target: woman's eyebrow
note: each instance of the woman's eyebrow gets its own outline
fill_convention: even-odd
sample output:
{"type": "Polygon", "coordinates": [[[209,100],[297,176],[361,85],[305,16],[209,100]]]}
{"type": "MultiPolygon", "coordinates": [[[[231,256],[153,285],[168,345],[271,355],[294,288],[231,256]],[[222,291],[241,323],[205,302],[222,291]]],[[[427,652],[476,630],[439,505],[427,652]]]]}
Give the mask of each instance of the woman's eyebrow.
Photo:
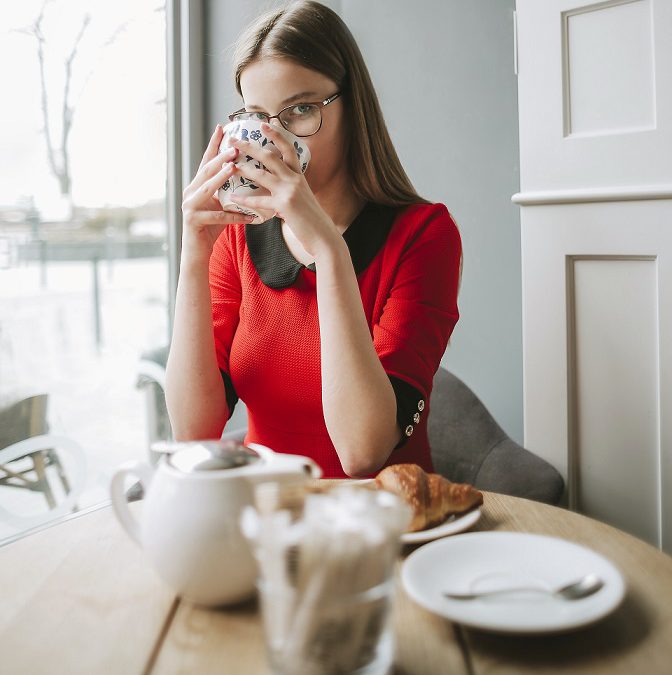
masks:
{"type": "MultiPolygon", "coordinates": [[[[317,96],[317,92],[313,91],[304,91],[296,94],[284,100],[280,104],[281,106],[285,106],[297,100],[306,99],[304,98],[310,97],[317,96]]],[[[253,105],[245,105],[246,109],[249,110],[253,109],[262,110],[261,106],[253,105]]]]}

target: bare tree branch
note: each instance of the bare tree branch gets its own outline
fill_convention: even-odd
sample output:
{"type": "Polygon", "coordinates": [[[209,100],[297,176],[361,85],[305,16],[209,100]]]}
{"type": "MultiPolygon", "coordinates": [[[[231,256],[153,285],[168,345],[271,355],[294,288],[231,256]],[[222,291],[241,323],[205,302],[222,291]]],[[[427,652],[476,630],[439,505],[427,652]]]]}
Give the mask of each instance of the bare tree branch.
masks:
{"type": "Polygon", "coordinates": [[[49,124],[48,105],[48,94],[46,85],[44,55],[44,47],[45,39],[42,30],[42,24],[44,13],[47,3],[45,2],[42,7],[39,15],[33,25],[33,35],[37,41],[41,91],[41,106],[43,118],[44,131],[46,140],[49,163],[54,174],[58,177],[59,171],[52,142],[49,124]]]}
{"type": "MultiPolygon", "coordinates": [[[[34,38],[36,42],[40,77],[41,99],[41,106],[48,162],[51,171],[58,181],[61,194],[71,198],[71,177],[68,146],[68,142],[75,111],[75,105],[70,103],[70,93],[73,65],[76,59],[81,41],[91,21],[90,13],[85,15],[72,47],[64,62],[65,77],[61,116],[62,116],[61,140],[59,149],[54,147],[49,122],[49,97],[46,84],[45,67],[45,50],[46,40],[42,26],[46,7],[55,0],[44,0],[43,4],[38,16],[32,24],[25,28],[17,29],[13,31],[34,38]]],[[[103,44],[102,48],[110,46],[126,29],[130,22],[128,21],[120,25],[107,39],[103,44]]],[[[84,87],[93,71],[91,70],[87,75],[84,83],[84,87]]]]}
{"type": "MultiPolygon", "coordinates": [[[[118,37],[124,33],[131,22],[129,21],[125,21],[116,28],[104,42],[101,46],[100,51],[112,45],[118,38],[118,37]]],[[[86,88],[87,84],[95,70],[95,67],[100,60],[100,53],[97,55],[95,65],[89,69],[80,88],[77,100],[77,102],[86,88]]]]}
{"type": "Polygon", "coordinates": [[[45,40],[42,28],[42,23],[48,0],[44,1],[38,16],[35,20],[29,27],[22,29],[18,29],[16,32],[22,33],[34,38],[37,43],[37,50],[40,78],[41,100],[41,107],[46,145],[48,162],[51,170],[54,175],[59,181],[62,193],[63,185],[61,178],[61,168],[58,163],[50,132],[48,109],[48,94],[46,85],[45,68],[44,48],[45,40]]]}
{"type": "Polygon", "coordinates": [[[65,61],[65,79],[63,100],[62,107],[62,125],[61,148],[63,159],[63,168],[61,178],[61,190],[62,194],[70,194],[71,182],[70,175],[69,156],[67,143],[71,128],[74,109],[69,104],[69,95],[72,72],[72,64],[76,56],[79,44],[90,22],[91,18],[89,14],[85,14],[81,27],[70,53],[65,61]]]}
{"type": "Polygon", "coordinates": [[[119,36],[125,32],[129,24],[129,21],[127,21],[122,24],[118,26],[116,30],[112,33],[110,35],[107,39],[102,46],[103,48],[107,47],[111,45],[116,41],[119,36]]]}

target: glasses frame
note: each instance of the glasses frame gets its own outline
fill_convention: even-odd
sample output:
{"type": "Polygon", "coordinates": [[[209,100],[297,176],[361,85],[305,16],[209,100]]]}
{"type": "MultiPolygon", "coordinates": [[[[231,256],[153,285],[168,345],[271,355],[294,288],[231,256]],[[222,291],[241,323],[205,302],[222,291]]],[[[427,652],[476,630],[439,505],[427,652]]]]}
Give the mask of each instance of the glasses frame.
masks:
{"type": "Polygon", "coordinates": [[[320,122],[317,130],[310,134],[306,134],[302,135],[294,134],[296,136],[302,137],[307,137],[317,134],[321,128],[323,120],[322,109],[341,96],[341,92],[336,92],[324,100],[318,101],[302,101],[296,102],[285,107],[277,115],[271,115],[262,111],[247,111],[244,107],[229,115],[228,118],[231,122],[235,121],[236,116],[243,113],[256,114],[262,115],[266,117],[266,123],[270,123],[271,119],[277,119],[284,128],[291,133],[295,133],[286,128],[280,117],[284,112],[298,105],[312,105],[317,107],[320,115],[320,122]]]}

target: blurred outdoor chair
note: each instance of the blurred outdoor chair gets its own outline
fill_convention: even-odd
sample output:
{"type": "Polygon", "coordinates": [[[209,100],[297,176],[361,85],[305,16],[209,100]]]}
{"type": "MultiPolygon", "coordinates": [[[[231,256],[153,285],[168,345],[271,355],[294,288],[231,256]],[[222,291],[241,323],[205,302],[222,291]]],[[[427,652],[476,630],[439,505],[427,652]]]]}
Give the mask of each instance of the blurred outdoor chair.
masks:
{"type": "MultiPolygon", "coordinates": [[[[169,349],[168,345],[157,349],[147,351],[142,354],[138,366],[138,375],[136,387],[144,393],[145,402],[147,447],[150,448],[155,441],[172,440],[173,438],[165,400],[165,371],[169,349]]],[[[234,432],[224,433],[223,438],[233,437],[243,439],[246,433],[246,428],[234,432]]],[[[157,459],[149,449],[150,462],[155,463],[157,459]]]]}
{"type": "Polygon", "coordinates": [[[23,529],[66,513],[76,508],[76,500],[83,488],[85,456],[79,445],[67,438],[48,434],[47,413],[48,394],[39,394],[16,401],[0,410],[0,488],[21,489],[43,493],[49,511],[35,516],[21,516],[0,506],[0,520],[23,529]],[[58,451],[63,449],[72,456],[74,476],[68,477],[58,451]],[[58,483],[52,483],[54,473],[58,483]],[[59,504],[58,495],[63,496],[59,504]]]}
{"type": "MultiPolygon", "coordinates": [[[[47,416],[48,394],[39,394],[16,401],[0,411],[0,450],[25,439],[48,433],[47,416]]],[[[56,506],[52,488],[47,478],[46,470],[50,465],[54,467],[65,491],[69,491],[69,485],[58,456],[50,448],[42,451],[26,455],[22,467],[8,467],[6,461],[0,464],[0,471],[3,475],[0,479],[0,485],[22,488],[43,493],[50,509],[56,506]]],[[[25,457],[19,456],[13,462],[18,464],[25,457]]]]}
{"type": "Polygon", "coordinates": [[[136,387],[144,393],[145,406],[147,446],[150,460],[154,464],[157,458],[153,454],[150,449],[153,442],[172,440],[172,432],[165,400],[165,371],[168,355],[169,347],[167,346],[144,352],[141,356],[138,366],[138,375],[136,387]]]}
{"type": "MultiPolygon", "coordinates": [[[[551,504],[558,504],[564,492],[564,481],[558,471],[546,461],[516,443],[500,427],[474,392],[449,371],[440,367],[435,376],[430,404],[428,432],[435,471],[455,482],[469,483],[480,489],[521,497],[551,504]]],[[[170,440],[170,429],[163,392],[168,346],[143,354],[140,364],[138,386],[146,388],[148,434],[149,440],[170,440]]],[[[246,433],[245,428],[224,433],[223,438],[243,441],[246,433]]]]}

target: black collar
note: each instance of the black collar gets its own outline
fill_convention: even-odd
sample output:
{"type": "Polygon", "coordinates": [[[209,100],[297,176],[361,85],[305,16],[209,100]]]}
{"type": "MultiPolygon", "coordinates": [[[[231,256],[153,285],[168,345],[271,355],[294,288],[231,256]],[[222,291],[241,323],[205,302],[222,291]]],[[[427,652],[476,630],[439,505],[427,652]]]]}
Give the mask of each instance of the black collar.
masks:
{"type": "MultiPolygon", "coordinates": [[[[281,220],[275,217],[260,224],[247,224],[245,228],[246,243],[253,263],[263,283],[271,288],[278,289],[289,287],[295,282],[301,269],[305,267],[314,272],[316,263],[305,266],[297,261],[289,250],[282,235],[281,220]]],[[[384,244],[398,212],[398,208],[368,202],[345,231],[343,237],[349,249],[355,272],[358,276],[368,266],[384,244]]]]}

